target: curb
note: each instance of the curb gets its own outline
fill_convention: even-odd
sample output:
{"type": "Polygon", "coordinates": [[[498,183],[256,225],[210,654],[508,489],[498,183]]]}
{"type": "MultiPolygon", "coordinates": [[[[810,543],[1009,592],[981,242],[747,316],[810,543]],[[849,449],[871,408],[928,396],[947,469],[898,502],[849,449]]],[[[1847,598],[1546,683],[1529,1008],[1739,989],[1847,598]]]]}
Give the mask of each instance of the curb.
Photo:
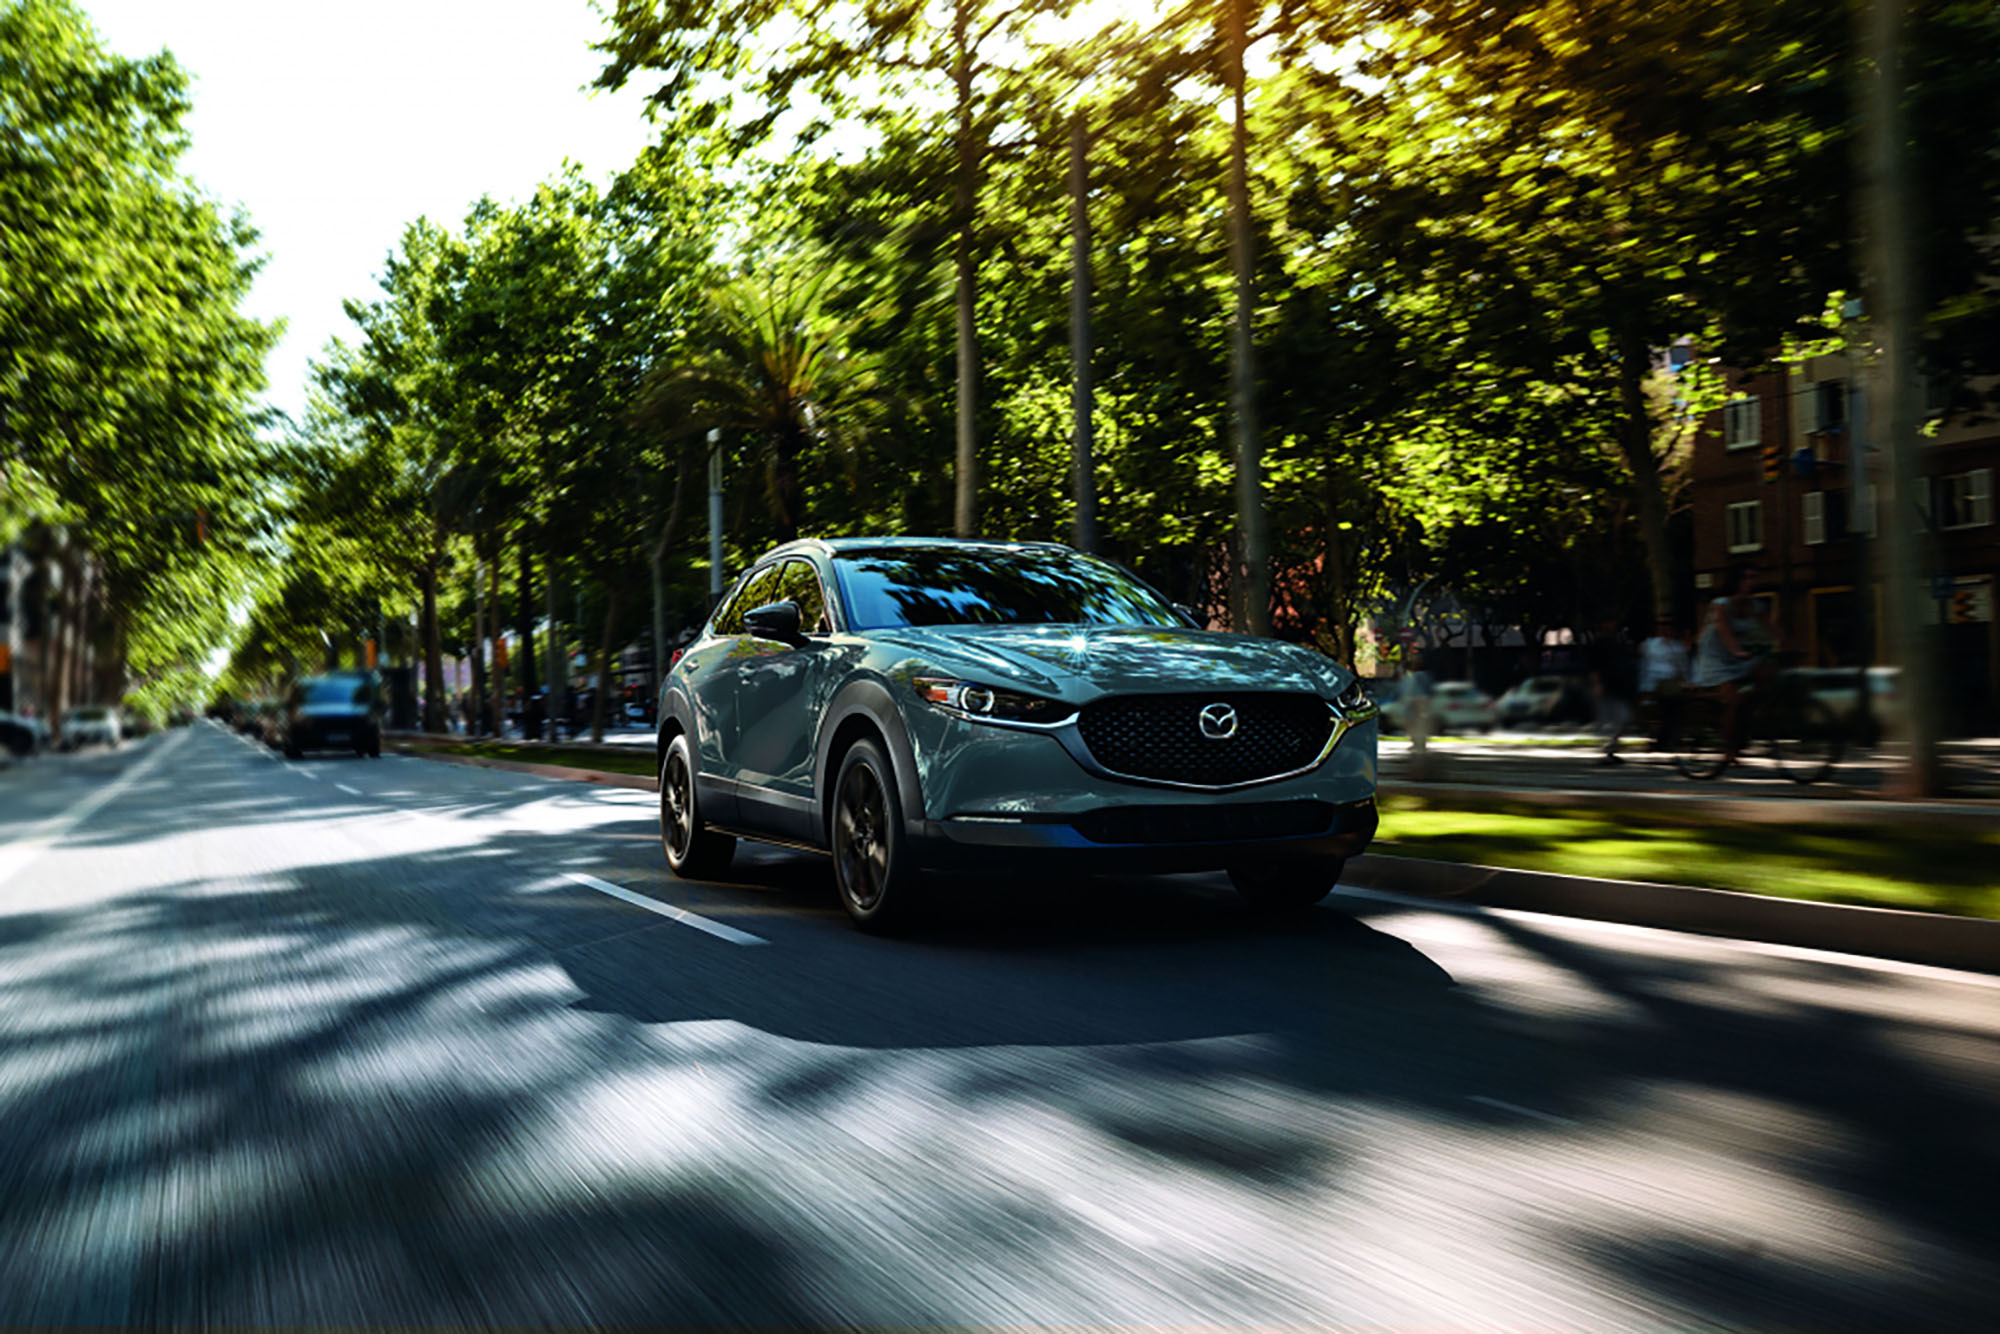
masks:
{"type": "Polygon", "coordinates": [[[1876,957],[1982,973],[2000,973],[2000,921],[1912,911],[1827,903],[1693,887],[1604,879],[1370,853],[1349,861],[1341,885],[1498,907],[1876,957]]]}
{"type": "Polygon", "coordinates": [[[625,788],[650,792],[657,791],[657,779],[644,776],[553,765],[441,753],[402,743],[394,743],[391,748],[403,754],[434,761],[523,774],[553,779],[593,783],[601,786],[625,788]]]}
{"type": "MultiPolygon", "coordinates": [[[[1989,974],[2000,973],[2000,921],[1911,911],[1826,903],[1692,887],[1595,878],[1371,853],[1349,860],[1340,885],[1442,900],[1837,952],[1989,974]]],[[[400,752],[435,761],[654,792],[658,780],[644,776],[448,754],[398,743],[400,752]]],[[[1569,794],[1549,793],[1528,804],[1567,804],[1569,794]]],[[[1456,794],[1467,789],[1429,787],[1425,791],[1456,794]]],[[[1775,802],[1759,804],[1802,806],[1810,803],[1775,802]]],[[[1720,802],[1732,809],[1747,802],[1720,802]]],[[[1666,798],[1674,802],[1715,800],[1666,798]]],[[[1677,803],[1677,810],[1699,813],[1677,803]]]]}

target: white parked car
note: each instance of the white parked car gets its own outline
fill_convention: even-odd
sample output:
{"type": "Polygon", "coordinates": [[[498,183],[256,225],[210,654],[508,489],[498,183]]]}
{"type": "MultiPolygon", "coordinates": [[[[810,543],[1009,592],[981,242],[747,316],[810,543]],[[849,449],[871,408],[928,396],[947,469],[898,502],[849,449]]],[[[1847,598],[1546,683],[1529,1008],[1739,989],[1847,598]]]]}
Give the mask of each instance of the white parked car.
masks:
{"type": "MultiPolygon", "coordinates": [[[[1433,734],[1492,730],[1497,717],[1493,701],[1470,682],[1443,682],[1435,686],[1430,697],[1430,727],[1433,734]]],[[[1407,730],[1407,702],[1397,695],[1384,701],[1380,706],[1384,718],[1394,730],[1407,730]]]]}
{"type": "MultiPolygon", "coordinates": [[[[1884,735],[1895,737],[1902,733],[1906,724],[1906,705],[1899,688],[1900,669],[1891,665],[1867,668],[1872,734],[1858,738],[1865,744],[1871,744],[1884,735]]],[[[1859,699],[1857,672],[1855,668],[1812,668],[1798,670],[1795,674],[1806,677],[1811,695],[1826,705],[1841,722],[1851,725],[1859,721],[1856,716],[1859,699]]]]}
{"type": "Polygon", "coordinates": [[[102,744],[116,748],[122,742],[122,728],[118,714],[114,709],[98,706],[81,706],[68,711],[61,724],[59,745],[62,750],[73,750],[88,744],[102,744]]]}
{"type": "Polygon", "coordinates": [[[1505,693],[1497,703],[1497,720],[1506,726],[1538,726],[1588,714],[1587,707],[1583,705],[1579,685],[1574,679],[1558,675],[1538,675],[1523,680],[1505,693]]]}

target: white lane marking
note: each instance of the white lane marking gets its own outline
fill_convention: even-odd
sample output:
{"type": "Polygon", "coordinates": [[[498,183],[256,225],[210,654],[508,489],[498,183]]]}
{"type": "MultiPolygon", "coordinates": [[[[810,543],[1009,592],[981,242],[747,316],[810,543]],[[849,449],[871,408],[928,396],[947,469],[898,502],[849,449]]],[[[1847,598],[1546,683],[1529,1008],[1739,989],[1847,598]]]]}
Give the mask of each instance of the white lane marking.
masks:
{"type": "Polygon", "coordinates": [[[102,807],[122,795],[155,767],[191,733],[177,730],[170,738],[110,783],[83,796],[67,810],[45,819],[22,838],[0,851],[0,885],[5,883],[102,807]]]}
{"type": "Polygon", "coordinates": [[[1329,895],[1372,901],[1416,911],[1436,912],[1475,917],[1491,915],[1514,919],[1563,923],[1582,932],[1641,937],[1670,936],[1701,941],[1732,951],[1838,965],[1862,970],[2000,990],[2000,976],[1817,949],[1630,924],[1435,899],[1361,887],[1337,886],[1329,895]]]}
{"type": "Polygon", "coordinates": [[[623,887],[584,873],[565,870],[562,874],[569,880],[709,934],[734,944],[745,945],[760,945],[769,943],[763,939],[673,905],[638,894],[623,887]]]}
{"type": "Polygon", "coordinates": [[[1491,1108],[1556,1125],[1572,1127],[1578,1124],[1573,1120],[1482,1095],[1469,1095],[1467,1100],[1491,1108]]]}
{"type": "Polygon", "coordinates": [[[362,791],[346,784],[336,782],[334,786],[340,790],[351,795],[359,797],[364,795],[362,791]]]}

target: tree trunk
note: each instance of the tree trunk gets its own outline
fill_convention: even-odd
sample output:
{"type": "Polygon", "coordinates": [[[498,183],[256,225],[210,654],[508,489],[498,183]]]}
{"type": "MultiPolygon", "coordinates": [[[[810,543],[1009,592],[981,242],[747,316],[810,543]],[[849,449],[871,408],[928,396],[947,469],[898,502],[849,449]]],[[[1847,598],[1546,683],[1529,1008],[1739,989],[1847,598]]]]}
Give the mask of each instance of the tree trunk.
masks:
{"type": "Polygon", "coordinates": [[[1337,470],[1329,467],[1326,481],[1322,576],[1327,627],[1333,641],[1335,660],[1351,668],[1354,662],[1353,618],[1350,605],[1351,595],[1347,565],[1340,530],[1341,479],[1337,470]]]}
{"type": "Polygon", "coordinates": [[[531,558],[528,538],[524,531],[517,548],[519,579],[516,628],[519,645],[517,660],[523,696],[524,722],[526,703],[540,687],[541,678],[538,668],[534,627],[535,623],[531,558]]]}
{"type": "Polygon", "coordinates": [[[972,86],[973,72],[969,29],[971,0],[956,0],[953,13],[953,58],[952,75],[956,96],[956,140],[957,162],[954,200],[957,375],[955,505],[955,534],[961,538],[975,537],[979,531],[978,496],[979,479],[975,414],[978,380],[978,354],[975,323],[976,299],[976,272],[974,231],[980,155],[974,142],[972,86]]]}
{"type": "Polygon", "coordinates": [[[665,615],[666,560],[681,521],[688,470],[688,452],[684,448],[677,453],[674,485],[667,516],[648,553],[652,598],[653,658],[652,683],[656,701],[663,688],[669,664],[669,648],[665,615]]]}
{"type": "Polygon", "coordinates": [[[493,637],[496,648],[496,660],[491,679],[491,731],[496,737],[502,735],[504,729],[505,709],[506,675],[497,660],[501,640],[500,625],[502,614],[501,609],[498,564],[503,551],[496,546],[492,559],[487,566],[488,598],[494,629],[493,637]]]}
{"type": "Polygon", "coordinates": [[[1270,635],[1272,627],[1270,550],[1261,485],[1261,453],[1256,408],[1253,326],[1255,295],[1253,239],[1248,197],[1245,51],[1247,46],[1246,0],[1231,0],[1229,11],[1229,68],[1234,110],[1228,190],[1229,237],[1234,277],[1234,316],[1231,387],[1233,429],[1236,458],[1239,541],[1238,599],[1242,629],[1253,635],[1270,635]]]}
{"type": "Polygon", "coordinates": [[[611,691],[611,660],[620,599],[619,591],[614,581],[606,580],[607,600],[598,658],[598,682],[592,713],[592,741],[599,744],[603,741],[606,713],[611,691]]]}
{"type": "Polygon", "coordinates": [[[1072,248],[1071,343],[1073,386],[1073,481],[1074,499],[1073,542],[1078,551],[1095,552],[1097,548],[1093,426],[1094,388],[1092,377],[1092,307],[1091,235],[1088,202],[1089,180],[1089,133],[1086,114],[1080,109],[1073,118],[1071,133],[1072,248]]]}
{"type": "Polygon", "coordinates": [[[803,432],[793,427],[780,427],[773,432],[773,496],[775,503],[774,519],[779,544],[796,540],[803,521],[804,495],[800,477],[800,458],[804,445],[803,432]]]}
{"type": "Polygon", "coordinates": [[[558,741],[558,719],[565,714],[567,669],[565,636],[559,631],[555,577],[554,536],[550,533],[544,555],[545,569],[544,579],[547,635],[544,655],[547,672],[548,712],[547,741],[558,741]]]}
{"type": "Polygon", "coordinates": [[[423,713],[423,730],[435,733],[446,731],[441,642],[438,623],[438,572],[439,558],[434,552],[424,565],[422,573],[422,650],[424,665],[425,697],[423,713]]]}
{"type": "Polygon", "coordinates": [[[1896,796],[1935,797],[1945,789],[1930,633],[1921,611],[1922,568],[1918,553],[1920,410],[1915,391],[1923,313],[1911,225],[1910,147],[1904,104],[1904,0],[1873,0],[1863,8],[1860,38],[1865,76],[1863,162],[1867,315],[1874,327],[1879,353],[1875,370],[1875,441],[1882,470],[1877,512],[1889,657],[1901,668],[1909,758],[1885,786],[1896,796]]]}
{"type": "Polygon", "coordinates": [[[1635,512],[1647,558],[1654,618],[1673,616],[1674,571],[1668,519],[1668,508],[1659,465],[1653,450],[1653,421],[1645,399],[1644,381],[1652,369],[1652,354],[1644,339],[1631,331],[1617,334],[1620,417],[1616,443],[1630,475],[1635,512]]]}
{"type": "Polygon", "coordinates": [[[481,706],[486,696],[486,610],[481,580],[483,560],[478,556],[478,548],[475,543],[475,561],[471,576],[474,611],[471,645],[471,678],[469,694],[470,708],[464,713],[467,736],[479,735],[481,706]]]}

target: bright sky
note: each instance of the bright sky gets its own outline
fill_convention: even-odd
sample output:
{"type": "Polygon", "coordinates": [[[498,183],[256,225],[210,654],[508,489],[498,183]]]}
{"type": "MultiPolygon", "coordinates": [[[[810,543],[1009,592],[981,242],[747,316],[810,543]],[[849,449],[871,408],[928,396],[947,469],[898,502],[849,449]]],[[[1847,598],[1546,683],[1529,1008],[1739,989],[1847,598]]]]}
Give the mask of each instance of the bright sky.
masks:
{"type": "Polygon", "coordinates": [[[169,49],[195,79],[184,170],[218,199],[243,206],[261,232],[268,259],[248,303],[251,315],[288,320],[287,335],[268,360],[270,402],[297,417],[304,407],[306,363],[334,336],[349,333],[340,302],[376,292],[375,278],[406,224],[422,214],[455,227],[477,197],[522,198],[570,157],[599,179],[627,165],[650,138],[637,93],[584,93],[602,62],[588,47],[601,28],[588,0],[81,0],[109,48],[129,57],[169,49]]]}

